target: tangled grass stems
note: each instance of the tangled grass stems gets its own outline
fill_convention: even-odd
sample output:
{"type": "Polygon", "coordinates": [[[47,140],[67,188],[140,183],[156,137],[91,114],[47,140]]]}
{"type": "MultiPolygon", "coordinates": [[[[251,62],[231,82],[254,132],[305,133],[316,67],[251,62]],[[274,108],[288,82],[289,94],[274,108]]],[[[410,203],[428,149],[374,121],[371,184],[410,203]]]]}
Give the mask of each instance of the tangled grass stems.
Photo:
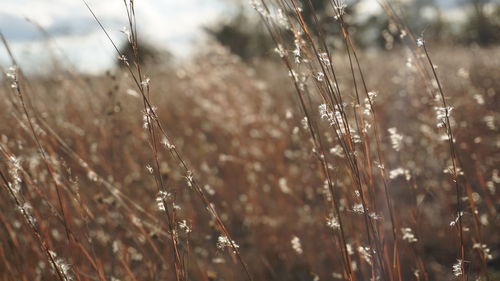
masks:
{"type": "MultiPolygon", "coordinates": [[[[113,46],[122,60],[133,79],[142,96],[145,111],[150,113],[153,120],[147,119],[149,132],[151,140],[151,147],[153,151],[153,155],[155,160],[158,181],[157,182],[159,191],[165,191],[162,178],[159,173],[160,168],[158,160],[157,141],[153,123],[157,126],[160,132],[169,144],[173,143],[161,124],[156,112],[149,99],[149,85],[145,86],[142,82],[141,66],[138,60],[138,50],[137,31],[135,17],[134,2],[124,0],[124,4],[126,8],[129,25],[131,29],[131,42],[135,58],[135,64],[137,71],[138,79],[124,56],[119,50],[95,14],[85,0],[82,0],[113,46]]],[[[201,199],[208,211],[214,216],[221,231],[225,236],[229,238],[231,248],[236,255],[245,272],[246,276],[249,280],[253,280],[249,270],[231,236],[217,212],[204,193],[194,178],[188,179],[201,199]]],[[[171,234],[175,258],[176,278],[178,281],[183,279],[182,275],[185,275],[185,270],[181,269],[183,264],[180,260],[181,259],[177,245],[176,238],[174,232],[175,219],[168,214],[168,208],[165,208],[169,221],[169,226],[171,230],[171,234]]],[[[184,169],[187,175],[192,175],[192,172],[173,144],[170,150],[171,155],[177,159],[184,169]]]]}
{"type": "MultiPolygon", "coordinates": [[[[252,1],[275,44],[280,61],[268,58],[246,63],[219,46],[206,46],[187,61],[167,65],[141,64],[137,59],[141,51],[134,3],[124,0],[129,58],[115,48],[123,67],[101,75],[85,75],[56,69],[47,77],[25,76],[20,68],[6,71],[0,95],[4,95],[0,139],[0,194],[0,226],[0,279],[5,280],[194,280],[198,281],[254,279],[259,280],[440,280],[458,278],[495,281],[498,233],[496,228],[499,174],[496,163],[497,137],[496,94],[500,88],[494,78],[496,74],[495,50],[437,47],[416,39],[390,3],[380,2],[387,15],[393,36],[405,33],[391,51],[377,52],[377,59],[354,43],[358,32],[351,28],[349,10],[339,1],[330,2],[326,17],[317,10],[313,0],[252,1]],[[16,88],[21,87],[24,109],[16,88]],[[54,180],[59,186],[60,201],[54,180]],[[455,108],[450,117],[451,103],[455,108]]],[[[105,33],[113,34],[98,20],[105,33]]]]}

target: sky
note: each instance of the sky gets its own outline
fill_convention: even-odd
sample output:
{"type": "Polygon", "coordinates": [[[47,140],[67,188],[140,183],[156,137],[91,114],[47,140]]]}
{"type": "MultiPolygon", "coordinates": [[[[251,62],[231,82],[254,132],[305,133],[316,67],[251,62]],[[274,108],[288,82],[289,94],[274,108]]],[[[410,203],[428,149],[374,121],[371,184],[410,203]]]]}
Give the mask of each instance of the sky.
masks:
{"type": "MultiPolygon", "coordinates": [[[[55,55],[68,61],[79,70],[92,73],[101,71],[109,66],[116,59],[116,54],[109,41],[101,30],[84,4],[82,0],[0,0],[0,30],[7,39],[20,65],[25,66],[33,71],[43,71],[51,57],[55,55]],[[52,40],[45,40],[36,23],[50,34],[52,40]]],[[[195,44],[192,44],[204,35],[201,27],[215,21],[225,9],[221,0],[135,0],[139,31],[153,43],[166,48],[178,56],[187,56],[195,44]]],[[[122,0],[86,0],[116,42],[123,42],[127,36],[120,31],[127,25],[126,16],[126,11],[122,0]]],[[[0,47],[0,64],[5,65],[10,64],[7,55],[4,49],[0,47]]]]}
{"type": "MultiPolygon", "coordinates": [[[[33,72],[43,72],[54,55],[70,65],[75,66],[77,70],[90,73],[98,73],[111,66],[116,58],[116,54],[112,46],[85,6],[82,0],[0,0],[0,31],[4,34],[21,66],[33,72]],[[52,40],[46,40],[35,24],[40,26],[50,34],[52,40]]],[[[210,24],[230,12],[226,0],[135,0],[139,31],[152,43],[160,47],[164,47],[180,58],[188,56],[196,45],[204,36],[202,27],[210,24]]],[[[127,36],[121,32],[122,28],[127,25],[125,8],[122,0],[86,0],[116,42],[123,42],[127,36]]],[[[450,9],[462,0],[437,0],[443,9],[450,9]]],[[[377,0],[363,0],[367,11],[377,9],[377,0]]],[[[6,66],[10,63],[4,49],[0,48],[0,65],[6,66]]]]}

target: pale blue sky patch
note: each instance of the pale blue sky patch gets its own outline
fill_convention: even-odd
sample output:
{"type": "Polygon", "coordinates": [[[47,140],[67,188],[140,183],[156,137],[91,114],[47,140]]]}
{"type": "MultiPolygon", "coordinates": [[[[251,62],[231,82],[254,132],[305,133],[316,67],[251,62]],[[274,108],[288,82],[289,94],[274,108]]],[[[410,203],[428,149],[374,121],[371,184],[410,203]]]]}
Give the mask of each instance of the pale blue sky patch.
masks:
{"type": "MultiPolygon", "coordinates": [[[[81,0],[0,0],[0,29],[8,40],[21,65],[36,72],[44,68],[39,65],[45,64],[51,59],[47,52],[48,46],[62,61],[67,60],[79,70],[87,72],[99,72],[109,67],[116,60],[116,54],[111,45],[81,0]],[[26,20],[27,18],[42,26],[50,35],[52,39],[50,43],[46,42],[37,27],[26,20]]],[[[218,18],[224,9],[224,4],[219,0],[135,0],[138,26],[140,35],[161,48],[167,49],[179,56],[184,56],[190,53],[194,43],[204,36],[201,27],[209,24],[218,18]]],[[[127,25],[125,8],[122,0],[89,0],[87,1],[117,44],[122,44],[126,39],[125,35],[119,31],[127,25]]],[[[8,64],[7,55],[3,47],[0,51],[0,63],[4,65],[8,64]]]]}
{"type": "MultiPolygon", "coordinates": [[[[117,58],[111,45],[81,0],[0,0],[0,31],[5,35],[22,67],[29,71],[43,70],[50,62],[50,53],[55,53],[62,63],[70,63],[81,71],[97,73],[109,68],[117,58]],[[27,21],[26,17],[44,28],[50,35],[52,40],[47,42],[35,25],[27,21]]],[[[195,42],[203,42],[206,35],[201,28],[235,12],[228,5],[228,0],[135,0],[139,35],[159,47],[167,49],[179,57],[186,57],[198,46],[195,42]]],[[[120,45],[126,41],[126,37],[120,30],[127,25],[125,8],[122,0],[87,0],[113,39],[120,45]]],[[[464,16],[464,11],[456,7],[464,0],[436,0],[447,16],[458,18],[464,16]]],[[[363,0],[363,5],[358,5],[358,14],[371,15],[380,12],[380,8],[376,0],[363,0]]],[[[0,47],[0,65],[9,65],[9,60],[4,49],[0,47]]],[[[418,0],[399,0],[403,1],[420,1],[418,0]]],[[[242,0],[244,4],[248,0],[242,0]]],[[[500,0],[490,0],[496,2],[500,0]]]]}

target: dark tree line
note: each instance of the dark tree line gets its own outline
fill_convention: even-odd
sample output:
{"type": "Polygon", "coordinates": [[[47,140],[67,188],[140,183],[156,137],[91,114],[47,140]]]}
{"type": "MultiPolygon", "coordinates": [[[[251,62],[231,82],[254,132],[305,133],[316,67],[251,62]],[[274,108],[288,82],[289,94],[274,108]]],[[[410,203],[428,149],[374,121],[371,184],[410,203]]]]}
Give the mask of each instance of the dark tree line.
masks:
{"type": "MultiPolygon", "coordinates": [[[[490,3],[494,6],[494,10],[491,14],[486,12],[486,5],[492,1],[486,0],[457,0],[462,2],[462,7],[468,7],[465,23],[458,24],[454,22],[447,22],[443,16],[443,11],[438,8],[434,0],[418,0],[401,7],[401,16],[413,32],[417,34],[424,32],[427,39],[436,42],[456,44],[476,44],[482,46],[487,46],[500,43],[500,3],[490,3]],[[422,17],[423,9],[432,11],[435,16],[431,19],[422,17]]],[[[255,11],[246,9],[242,5],[234,16],[228,20],[206,28],[206,32],[219,43],[227,47],[230,51],[246,60],[256,57],[262,57],[272,55],[273,44],[264,27],[257,17],[255,11]]],[[[369,16],[357,15],[355,7],[359,1],[353,1],[348,7],[346,20],[357,44],[361,48],[372,47],[384,49],[390,49],[400,41],[399,34],[391,27],[391,23],[387,16],[383,14],[369,16]],[[359,20],[360,16],[363,20],[359,20]]],[[[331,0],[311,0],[313,8],[308,5],[308,1],[303,1],[302,14],[307,23],[313,25],[314,21],[313,14],[316,14],[322,29],[329,34],[339,34],[339,29],[332,16],[331,0]]]]}

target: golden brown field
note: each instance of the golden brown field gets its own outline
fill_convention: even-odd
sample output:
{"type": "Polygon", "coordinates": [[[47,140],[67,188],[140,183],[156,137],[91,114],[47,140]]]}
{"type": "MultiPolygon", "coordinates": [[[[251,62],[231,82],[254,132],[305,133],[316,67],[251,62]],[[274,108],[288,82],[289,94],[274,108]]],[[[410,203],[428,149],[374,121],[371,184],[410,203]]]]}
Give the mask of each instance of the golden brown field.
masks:
{"type": "MultiPolygon", "coordinates": [[[[413,42],[386,52],[368,53],[351,48],[327,53],[307,38],[307,33],[296,34],[298,52],[278,50],[277,59],[245,63],[219,46],[209,46],[184,64],[136,66],[130,62],[130,68],[117,69],[97,77],[56,69],[47,77],[26,76],[20,68],[5,69],[0,96],[0,280],[201,280],[278,280],[283,281],[358,280],[499,280],[499,226],[500,142],[499,136],[500,48],[436,46],[430,41],[419,47],[413,42]]],[[[277,38],[277,43],[285,45],[286,38],[277,38]]]]}

